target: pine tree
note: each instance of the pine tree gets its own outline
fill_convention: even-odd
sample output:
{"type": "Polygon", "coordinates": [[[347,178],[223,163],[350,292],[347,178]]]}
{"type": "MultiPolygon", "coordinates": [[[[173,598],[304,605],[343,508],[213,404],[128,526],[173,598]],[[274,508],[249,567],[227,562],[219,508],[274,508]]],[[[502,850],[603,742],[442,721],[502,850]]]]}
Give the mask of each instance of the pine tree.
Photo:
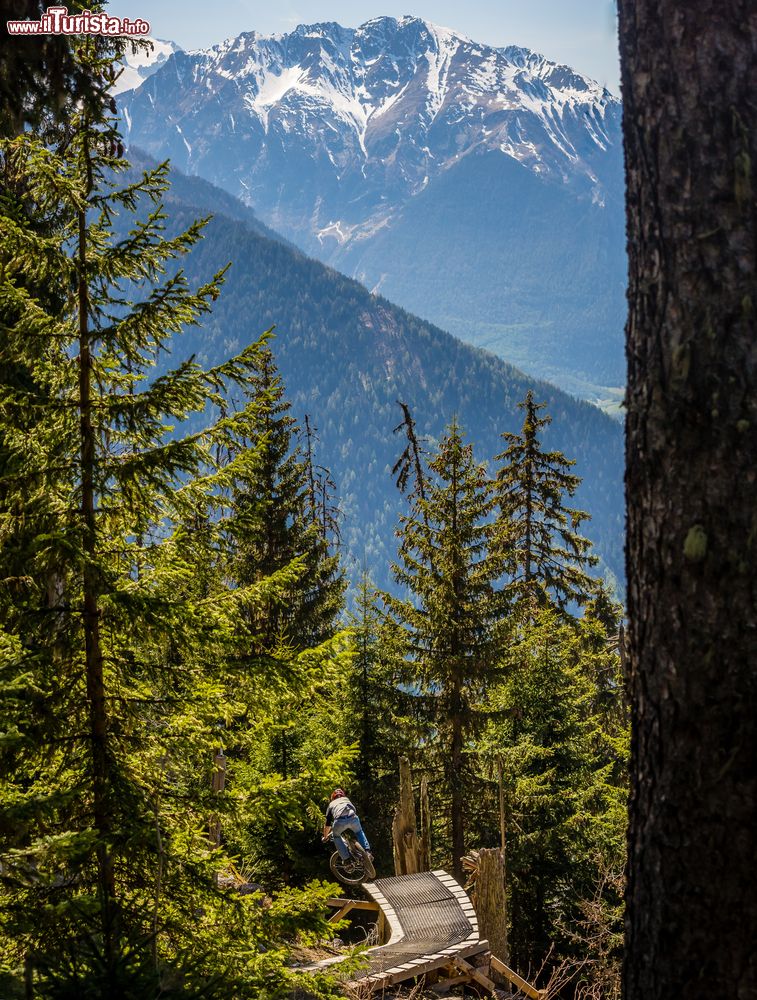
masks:
{"type": "MultiPolygon", "coordinates": [[[[215,873],[223,862],[202,834],[216,808],[209,782],[218,719],[235,715],[240,622],[263,595],[292,584],[292,573],[245,588],[229,588],[222,517],[224,487],[231,473],[213,461],[215,451],[232,446],[255,424],[254,405],[199,432],[170,434],[172,426],[221,403],[231,386],[245,383],[260,351],[254,344],[233,360],[206,373],[191,359],[155,379],[151,370],[173,333],[199,320],[217,295],[221,275],[192,292],[179,271],[166,272],[200,237],[201,223],[170,240],[162,237],[165,165],[120,190],[112,179],[122,167],[114,121],[85,104],[72,116],[58,153],[30,133],[2,145],[5,184],[0,211],[0,305],[4,322],[0,392],[2,459],[0,490],[0,731],[0,822],[3,833],[0,936],[6,971],[24,965],[28,995],[143,995],[169,989],[215,995],[261,996],[287,979],[279,957],[250,959],[249,941],[270,939],[289,920],[285,911],[265,918],[215,890],[215,873]],[[146,199],[154,209],[122,239],[114,241],[111,224],[116,212],[131,213],[146,199]],[[148,296],[133,307],[123,289],[145,285],[148,296]]],[[[80,54],[95,75],[109,68],[83,43],[80,54]]],[[[317,923],[315,894],[303,908],[317,923]]]]}
{"type": "Polygon", "coordinates": [[[493,587],[501,568],[488,550],[491,534],[492,493],[484,467],[475,463],[471,446],[465,444],[458,426],[452,423],[430,465],[425,498],[416,493],[411,502],[411,513],[401,517],[399,561],[393,568],[396,581],[410,593],[407,599],[383,595],[389,610],[405,632],[407,648],[406,682],[422,696],[428,721],[433,729],[433,740],[424,747],[425,755],[433,759],[440,772],[450,818],[452,865],[458,877],[462,873],[460,860],[465,852],[466,794],[474,775],[466,750],[483,721],[478,709],[487,685],[497,673],[496,626],[501,616],[502,600],[493,587]]]}
{"type": "Polygon", "coordinates": [[[619,729],[625,730],[629,723],[628,695],[622,669],[620,649],[623,607],[613,599],[604,582],[600,580],[594,594],[585,606],[583,616],[577,624],[588,670],[596,689],[596,709],[605,715],[605,729],[609,732],[619,729]]]}
{"type": "Polygon", "coordinates": [[[392,857],[392,819],[397,797],[399,756],[411,751],[417,744],[419,726],[413,715],[414,698],[400,683],[403,652],[403,635],[392,621],[387,621],[379,606],[379,597],[366,574],[357,588],[354,611],[349,620],[352,636],[353,659],[342,704],[335,707],[334,716],[339,719],[337,729],[344,745],[356,744],[357,754],[354,764],[354,796],[377,858],[386,860],[392,857]]]}
{"type": "Polygon", "coordinates": [[[257,419],[253,429],[257,456],[249,480],[236,478],[233,495],[235,514],[230,527],[237,549],[235,576],[240,584],[255,582],[281,570],[295,559],[302,560],[302,571],[295,586],[258,610],[259,624],[252,624],[261,651],[271,652],[280,641],[297,649],[315,645],[333,636],[341,609],[345,582],[339,566],[338,554],[329,551],[328,518],[324,517],[322,497],[318,497],[319,479],[313,467],[310,439],[305,454],[296,443],[298,429],[270,348],[266,346],[255,363],[246,391],[256,405],[257,419]]]}
{"type": "MultiPolygon", "coordinates": [[[[345,585],[338,554],[330,550],[327,519],[320,507],[328,502],[319,496],[320,470],[314,469],[309,422],[304,455],[296,441],[298,429],[270,348],[266,346],[256,361],[245,392],[254,403],[257,415],[251,437],[255,444],[255,455],[245,476],[236,476],[231,491],[232,517],[229,522],[229,532],[235,552],[232,574],[240,586],[256,583],[283,572],[294,570],[291,585],[272,594],[252,611],[247,626],[250,638],[250,664],[267,662],[270,667],[295,658],[298,652],[331,640],[336,635],[345,585]]],[[[271,733],[272,764],[285,779],[291,775],[298,723],[295,710],[301,696],[286,693],[277,710],[278,722],[271,733]]]]}
{"type": "Polygon", "coordinates": [[[575,464],[558,451],[544,451],[538,433],[551,422],[551,417],[538,415],[545,405],[536,403],[530,389],[520,407],[525,412],[521,434],[503,433],[508,448],[494,459],[500,463],[494,482],[496,500],[499,510],[496,526],[496,545],[510,577],[508,592],[517,603],[525,600],[542,604],[547,600],[563,611],[571,602],[582,604],[593,591],[595,583],[584,570],[597,562],[589,552],[590,542],[579,534],[580,523],[588,517],[587,513],[565,506],[565,498],[573,496],[581,480],[568,471],[575,464]]]}
{"type": "Polygon", "coordinates": [[[340,510],[336,484],[329,469],[315,462],[315,452],[318,439],[317,429],[311,425],[309,414],[305,414],[305,432],[298,431],[305,441],[303,458],[306,471],[306,517],[315,533],[318,542],[314,547],[309,561],[314,584],[311,615],[314,626],[320,618],[320,628],[328,627],[342,608],[342,599],[346,584],[341,573],[338,553],[341,542],[340,510]]]}
{"type": "MultiPolygon", "coordinates": [[[[622,726],[608,727],[582,632],[550,606],[537,609],[525,606],[510,624],[510,640],[503,653],[503,680],[489,691],[490,706],[499,712],[478,745],[486,755],[496,754],[502,760],[506,803],[508,898],[512,928],[509,939],[514,959],[523,967],[541,964],[553,946],[556,958],[587,959],[587,953],[576,954],[575,939],[584,916],[584,904],[594,899],[606,871],[622,871],[624,858],[624,830],[628,734],[622,726]]],[[[619,931],[620,907],[616,885],[602,885],[604,905],[614,909],[615,935],[619,931]]]]}
{"type": "Polygon", "coordinates": [[[297,871],[309,870],[311,830],[301,818],[319,807],[324,773],[337,785],[348,770],[350,756],[334,739],[333,729],[319,737],[321,713],[331,687],[340,688],[340,670],[334,671],[347,643],[338,631],[345,583],[330,531],[331,509],[322,484],[327,473],[314,465],[309,420],[305,448],[299,446],[297,427],[270,347],[266,345],[253,365],[245,390],[256,412],[245,443],[246,465],[232,477],[229,492],[231,515],[226,526],[233,555],[230,572],[239,587],[282,578],[282,586],[271,588],[248,612],[241,637],[244,649],[240,666],[258,681],[245,705],[244,717],[225,737],[245,759],[243,783],[251,796],[256,782],[281,781],[277,797],[237,839],[237,847],[247,857],[255,857],[259,876],[291,883],[297,871]]]}

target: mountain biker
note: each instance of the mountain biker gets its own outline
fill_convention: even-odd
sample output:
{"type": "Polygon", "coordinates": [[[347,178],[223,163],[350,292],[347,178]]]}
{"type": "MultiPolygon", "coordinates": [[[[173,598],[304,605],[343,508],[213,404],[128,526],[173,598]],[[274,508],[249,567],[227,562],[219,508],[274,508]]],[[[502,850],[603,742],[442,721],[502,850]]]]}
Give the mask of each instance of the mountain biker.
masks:
{"type": "Polygon", "coordinates": [[[366,852],[369,860],[373,861],[370,845],[362,827],[357,811],[343,789],[337,787],[331,794],[322,837],[325,843],[330,834],[342,859],[347,862],[350,858],[350,850],[343,836],[344,831],[349,830],[353,832],[356,839],[366,852]]]}

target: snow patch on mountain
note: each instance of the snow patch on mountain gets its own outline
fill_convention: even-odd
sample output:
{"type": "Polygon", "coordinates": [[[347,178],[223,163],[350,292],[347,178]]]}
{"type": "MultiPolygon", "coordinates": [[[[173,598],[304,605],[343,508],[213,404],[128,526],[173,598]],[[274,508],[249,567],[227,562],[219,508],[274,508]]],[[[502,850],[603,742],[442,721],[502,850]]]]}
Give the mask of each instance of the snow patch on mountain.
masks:
{"type": "Polygon", "coordinates": [[[258,90],[254,96],[250,94],[246,95],[245,101],[249,109],[260,117],[267,131],[268,123],[268,114],[271,107],[281,102],[288,92],[298,85],[303,74],[302,67],[296,66],[295,67],[283,68],[280,73],[261,74],[258,78],[258,90]]]}
{"type": "Polygon", "coordinates": [[[173,53],[182,50],[175,42],[153,38],[147,38],[152,46],[150,50],[141,48],[133,53],[129,45],[123,58],[121,72],[112,89],[113,94],[118,94],[138,87],[148,78],[164,65],[173,53]]]}
{"type": "Polygon", "coordinates": [[[448,92],[448,79],[451,61],[460,46],[462,39],[449,29],[427,24],[428,29],[436,44],[434,48],[425,53],[429,66],[427,85],[429,96],[428,105],[432,113],[432,120],[436,118],[437,113],[443,104],[448,92]]]}

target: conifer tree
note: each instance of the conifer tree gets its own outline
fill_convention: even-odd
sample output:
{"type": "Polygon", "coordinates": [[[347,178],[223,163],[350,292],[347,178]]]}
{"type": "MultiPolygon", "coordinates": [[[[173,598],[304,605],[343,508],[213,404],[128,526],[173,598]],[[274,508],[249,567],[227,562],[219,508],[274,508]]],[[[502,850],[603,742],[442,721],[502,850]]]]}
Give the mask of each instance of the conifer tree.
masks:
{"type": "Polygon", "coordinates": [[[303,569],[294,586],[258,610],[259,622],[252,625],[261,651],[270,653],[279,642],[296,649],[316,645],[333,636],[341,609],[345,582],[339,567],[338,554],[329,551],[328,534],[318,497],[318,478],[313,467],[310,442],[304,455],[296,442],[297,428],[270,346],[266,346],[255,361],[245,390],[256,405],[255,439],[258,443],[256,460],[249,480],[236,479],[233,494],[235,515],[229,525],[236,547],[235,577],[241,585],[256,582],[284,568],[295,559],[301,559],[303,569]]]}
{"type": "Polygon", "coordinates": [[[439,770],[450,816],[452,865],[457,875],[461,876],[461,859],[465,851],[466,794],[474,773],[466,751],[484,720],[479,710],[485,688],[497,674],[496,627],[502,612],[502,597],[495,592],[494,582],[500,574],[499,564],[488,550],[492,530],[490,518],[493,502],[485,468],[474,461],[472,446],[464,443],[458,424],[452,423],[429,467],[425,496],[413,495],[410,513],[401,518],[399,560],[393,569],[396,582],[410,593],[407,600],[384,594],[389,611],[404,630],[407,648],[406,681],[420,694],[434,737],[423,749],[439,770]]]}
{"type": "MultiPolygon", "coordinates": [[[[331,549],[338,549],[341,542],[340,513],[336,484],[329,469],[315,462],[316,445],[319,439],[317,428],[312,425],[309,415],[305,414],[305,429],[301,436],[305,439],[304,460],[307,476],[306,508],[308,521],[317,529],[320,536],[321,556],[325,557],[331,549]]],[[[330,562],[322,557],[323,571],[329,576],[333,573],[338,565],[337,561],[330,562]]]]}
{"type": "Polygon", "coordinates": [[[481,751],[499,756],[503,765],[507,838],[508,904],[512,928],[509,939],[515,961],[524,967],[541,964],[553,946],[558,958],[587,959],[587,953],[576,954],[575,943],[586,900],[592,900],[601,887],[603,905],[614,911],[616,954],[622,920],[616,884],[603,883],[604,872],[623,870],[628,733],[623,726],[608,727],[606,712],[599,696],[587,644],[577,627],[548,605],[538,609],[525,605],[510,624],[510,639],[503,652],[502,679],[489,693],[489,704],[499,713],[478,744],[481,751]]]}
{"type": "Polygon", "coordinates": [[[566,497],[572,497],[581,480],[568,470],[575,464],[558,451],[544,451],[538,433],[551,422],[550,416],[539,416],[544,405],[536,402],[530,389],[519,407],[525,412],[521,434],[503,433],[508,448],[494,459],[501,464],[493,481],[498,511],[496,525],[496,545],[510,578],[508,593],[518,602],[525,600],[542,604],[547,600],[563,611],[571,601],[581,605],[593,591],[594,583],[585,570],[596,563],[596,558],[590,554],[590,542],[578,533],[582,522],[588,517],[587,513],[566,506],[566,497]]]}
{"type": "Polygon", "coordinates": [[[401,686],[401,667],[404,649],[403,635],[394,622],[386,619],[378,604],[379,596],[365,573],[358,586],[354,609],[349,618],[352,640],[353,658],[342,704],[334,707],[339,719],[338,731],[344,745],[356,745],[357,753],[354,763],[354,796],[377,859],[386,861],[392,854],[391,829],[397,794],[399,757],[412,751],[418,743],[419,727],[413,716],[414,696],[401,686]]]}
{"type": "Polygon", "coordinates": [[[585,606],[583,615],[577,625],[587,669],[594,683],[596,691],[596,709],[605,715],[604,729],[608,732],[626,729],[629,723],[628,693],[622,670],[620,645],[623,608],[610,594],[604,581],[600,580],[593,595],[585,606]]]}
{"type": "Polygon", "coordinates": [[[319,808],[324,774],[338,784],[348,769],[349,754],[334,739],[333,728],[321,734],[320,720],[329,689],[340,685],[339,671],[331,669],[340,660],[346,646],[338,628],[345,584],[330,530],[331,507],[323,484],[326,472],[315,465],[312,455],[312,434],[308,420],[305,449],[298,444],[298,431],[270,346],[266,345],[253,363],[245,389],[256,414],[244,443],[249,459],[242,474],[234,474],[227,498],[232,512],[226,527],[233,556],[230,569],[233,580],[242,588],[287,575],[286,585],[268,589],[260,601],[249,608],[240,640],[244,646],[239,666],[257,681],[245,706],[243,721],[227,733],[227,740],[244,756],[243,781],[252,796],[256,783],[282,782],[276,796],[234,843],[245,856],[255,858],[261,876],[290,883],[298,870],[308,869],[312,829],[302,818],[319,808]]]}
{"type": "Polygon", "coordinates": [[[618,3],[629,265],[628,372],[626,436],[627,565],[633,733],[629,817],[629,875],[623,995],[628,1000],[706,999],[715,990],[724,997],[757,995],[755,860],[757,856],[757,682],[755,471],[757,467],[757,356],[755,349],[755,276],[757,272],[757,104],[754,83],[757,19],[753,5],[723,0],[717,6],[636,0],[618,3]]]}
{"type": "MultiPolygon", "coordinates": [[[[202,833],[218,804],[211,799],[209,778],[218,719],[235,715],[239,621],[264,595],[293,584],[292,570],[245,588],[229,588],[222,518],[223,488],[255,452],[240,454],[232,471],[214,463],[213,453],[247,435],[254,424],[254,405],[201,431],[170,436],[171,426],[220,403],[231,386],[245,383],[260,350],[255,344],[227,363],[205,372],[191,359],[154,379],[151,369],[173,334],[202,317],[217,294],[221,275],[192,292],[180,272],[165,273],[200,237],[201,223],[170,240],[162,236],[165,165],[120,190],[111,179],[122,167],[114,121],[85,104],[72,117],[58,153],[29,133],[2,145],[5,190],[0,209],[0,303],[2,311],[0,562],[2,592],[0,630],[0,829],[0,926],[4,971],[23,969],[27,995],[107,997],[173,991],[208,996],[263,996],[286,980],[279,956],[250,958],[249,941],[272,940],[289,919],[285,904],[266,917],[216,891],[214,875],[223,862],[202,833]],[[135,211],[141,199],[153,202],[153,211],[121,240],[112,238],[113,215],[135,211]],[[131,306],[125,287],[147,286],[145,299],[131,306]]],[[[83,43],[80,56],[94,75],[110,67],[83,43]]],[[[315,896],[303,908],[317,926],[315,896]]]]}
{"type": "MultiPolygon", "coordinates": [[[[297,426],[269,345],[264,348],[255,362],[245,392],[255,405],[256,417],[251,437],[256,441],[255,458],[246,477],[236,477],[231,492],[233,515],[228,525],[235,556],[232,571],[235,580],[242,586],[259,582],[275,574],[296,568],[291,585],[273,592],[251,611],[247,627],[250,644],[247,656],[251,668],[262,665],[267,672],[296,674],[296,654],[334,638],[345,585],[337,553],[330,550],[327,517],[321,508],[328,503],[320,494],[320,471],[314,467],[309,421],[304,454],[297,443],[297,426]]],[[[273,724],[264,742],[270,749],[268,764],[286,780],[296,773],[297,744],[304,731],[301,713],[307,698],[298,684],[278,689],[278,703],[272,706],[273,724]]],[[[267,837],[278,856],[286,850],[281,837],[267,837]]]]}

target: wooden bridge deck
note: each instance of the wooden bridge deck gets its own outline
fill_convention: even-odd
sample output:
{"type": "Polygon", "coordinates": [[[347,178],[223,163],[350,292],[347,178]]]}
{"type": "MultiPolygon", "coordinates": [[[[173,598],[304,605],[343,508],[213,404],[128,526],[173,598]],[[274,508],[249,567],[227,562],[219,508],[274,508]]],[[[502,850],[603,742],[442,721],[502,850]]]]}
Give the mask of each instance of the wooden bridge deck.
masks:
{"type": "MultiPolygon", "coordinates": [[[[386,943],[369,949],[367,953],[369,964],[366,969],[353,974],[353,982],[368,983],[373,990],[421,975],[487,950],[488,944],[480,939],[475,911],[464,889],[446,872],[438,870],[382,879],[364,884],[363,888],[379,907],[388,926],[390,937],[386,943]]],[[[322,968],[341,960],[337,958],[318,963],[314,968],[322,968]]]]}
{"type": "MultiPolygon", "coordinates": [[[[464,890],[451,875],[442,870],[375,880],[362,886],[374,902],[345,899],[330,900],[337,910],[332,920],[338,920],[353,908],[376,910],[388,930],[389,937],[386,943],[367,949],[367,967],[356,973],[347,985],[364,987],[371,992],[442,969],[448,975],[442,986],[474,981],[494,995],[502,996],[490,975],[495,973],[509,981],[513,987],[533,1000],[543,1000],[543,994],[490,952],[488,942],[480,938],[477,918],[472,904],[464,890]],[[484,958],[483,968],[468,960],[478,955],[484,958]]],[[[308,966],[313,971],[344,961],[343,955],[308,966]]]]}
{"type": "Polygon", "coordinates": [[[359,978],[376,986],[385,985],[423,974],[450,962],[454,958],[464,958],[486,950],[487,942],[480,940],[477,920],[473,906],[463,888],[446,872],[439,870],[378,880],[365,885],[365,889],[380,907],[392,934],[387,943],[369,950],[370,966],[359,978]]]}

